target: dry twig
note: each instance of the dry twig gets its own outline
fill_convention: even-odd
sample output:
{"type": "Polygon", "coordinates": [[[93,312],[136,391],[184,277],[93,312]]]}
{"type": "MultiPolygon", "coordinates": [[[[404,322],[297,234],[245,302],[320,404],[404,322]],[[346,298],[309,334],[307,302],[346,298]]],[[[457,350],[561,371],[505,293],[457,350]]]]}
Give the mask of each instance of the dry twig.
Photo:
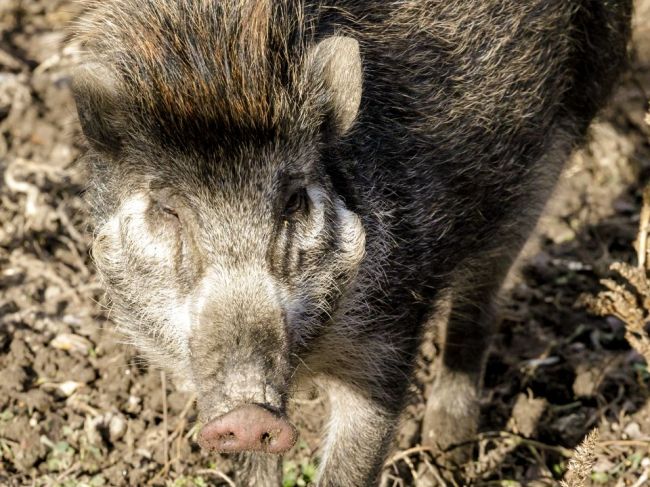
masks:
{"type": "Polygon", "coordinates": [[[169,444],[168,421],[167,394],[166,379],[166,375],[164,371],[160,371],[161,385],[162,402],[163,414],[163,427],[164,435],[163,456],[165,464],[163,468],[164,476],[168,472],[169,466],[169,444]]]}
{"type": "Polygon", "coordinates": [[[168,415],[167,398],[166,375],[164,371],[160,371],[161,386],[163,417],[163,465],[156,475],[149,480],[148,485],[153,485],[158,479],[167,477],[170,468],[169,451],[168,415]]]}
{"type": "Polygon", "coordinates": [[[236,487],[236,485],[231,478],[219,470],[215,469],[201,469],[197,471],[197,475],[213,475],[218,477],[223,480],[231,487],[236,487]]]}

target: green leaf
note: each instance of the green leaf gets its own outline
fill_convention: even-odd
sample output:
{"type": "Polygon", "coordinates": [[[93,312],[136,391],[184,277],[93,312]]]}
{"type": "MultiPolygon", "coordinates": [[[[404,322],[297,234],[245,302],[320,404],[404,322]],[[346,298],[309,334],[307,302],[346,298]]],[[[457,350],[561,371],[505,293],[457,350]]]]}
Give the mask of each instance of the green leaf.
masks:
{"type": "Polygon", "coordinates": [[[591,476],[592,480],[596,483],[601,484],[607,484],[609,481],[609,477],[607,473],[603,472],[593,472],[591,476]]]}
{"type": "Polygon", "coordinates": [[[90,479],[89,484],[92,487],[101,487],[105,485],[106,485],[106,479],[101,475],[95,475],[90,479]]]}

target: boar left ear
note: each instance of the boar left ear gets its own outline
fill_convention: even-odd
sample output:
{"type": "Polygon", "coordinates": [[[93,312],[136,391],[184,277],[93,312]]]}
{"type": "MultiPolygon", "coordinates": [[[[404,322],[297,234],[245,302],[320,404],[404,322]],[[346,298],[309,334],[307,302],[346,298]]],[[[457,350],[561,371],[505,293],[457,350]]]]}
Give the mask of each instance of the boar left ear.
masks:
{"type": "Polygon", "coordinates": [[[308,58],[309,74],[312,80],[322,83],[328,95],[328,104],[331,130],[338,135],[343,135],[350,129],[357,115],[361,99],[362,89],[362,65],[358,41],[352,38],[341,36],[332,36],[321,41],[312,48],[308,58]]]}

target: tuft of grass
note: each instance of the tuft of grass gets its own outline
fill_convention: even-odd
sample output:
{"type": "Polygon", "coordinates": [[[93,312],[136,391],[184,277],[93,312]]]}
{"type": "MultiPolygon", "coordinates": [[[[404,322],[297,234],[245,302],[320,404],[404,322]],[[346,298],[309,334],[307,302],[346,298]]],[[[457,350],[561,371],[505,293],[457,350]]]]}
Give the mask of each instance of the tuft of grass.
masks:
{"type": "Polygon", "coordinates": [[[288,461],[283,464],[283,474],[282,487],[306,487],[315,485],[317,472],[317,466],[314,462],[304,458],[300,463],[293,461],[288,461]]]}
{"type": "MultiPolygon", "coordinates": [[[[579,303],[584,305],[590,312],[602,316],[615,316],[625,324],[626,332],[625,336],[630,345],[645,358],[646,362],[650,364],[650,336],[647,331],[645,325],[650,319],[650,283],[645,268],[633,267],[627,263],[615,262],[609,268],[618,273],[626,283],[622,284],[613,279],[602,279],[600,283],[608,289],[595,296],[587,295],[582,296],[579,303]]],[[[648,204],[650,210],[650,184],[646,190],[648,197],[648,204]]]]}
{"type": "Polygon", "coordinates": [[[76,451],[70,444],[64,441],[53,443],[47,439],[42,438],[42,440],[50,449],[46,459],[46,467],[49,472],[63,472],[70,468],[73,464],[76,451]]]}

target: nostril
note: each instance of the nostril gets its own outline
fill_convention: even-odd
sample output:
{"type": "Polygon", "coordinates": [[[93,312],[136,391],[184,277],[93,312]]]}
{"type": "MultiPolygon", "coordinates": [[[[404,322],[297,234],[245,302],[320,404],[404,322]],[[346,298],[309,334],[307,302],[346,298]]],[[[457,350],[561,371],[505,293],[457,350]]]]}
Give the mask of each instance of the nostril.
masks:
{"type": "Polygon", "coordinates": [[[273,436],[268,432],[263,432],[260,438],[260,441],[262,445],[271,445],[273,441],[273,436]]]}

